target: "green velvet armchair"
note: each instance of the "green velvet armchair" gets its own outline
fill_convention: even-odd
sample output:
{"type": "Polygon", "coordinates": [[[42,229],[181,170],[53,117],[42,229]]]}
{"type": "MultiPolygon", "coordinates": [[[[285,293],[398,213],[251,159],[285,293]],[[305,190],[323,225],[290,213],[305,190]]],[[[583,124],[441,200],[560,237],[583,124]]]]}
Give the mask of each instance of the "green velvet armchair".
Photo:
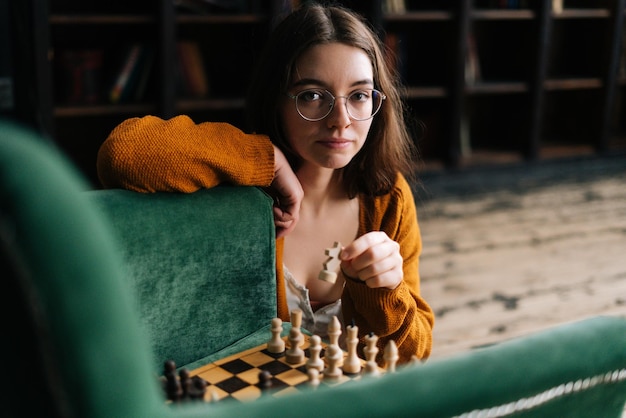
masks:
{"type": "Polygon", "coordinates": [[[86,417],[93,418],[154,417],[377,417],[523,416],[528,417],[621,417],[626,399],[626,317],[597,317],[421,365],[402,368],[393,374],[279,398],[266,397],[251,403],[204,403],[166,404],[157,375],[164,358],[175,358],[180,365],[193,366],[260,344],[269,337],[267,322],[275,313],[273,237],[271,203],[258,189],[220,187],[188,195],[139,195],[124,191],[93,191],[62,155],[27,129],[7,123],[0,123],[0,175],[1,211],[0,236],[3,288],[2,324],[5,329],[1,416],[11,417],[86,417]],[[231,231],[223,216],[236,216],[241,230],[231,231]]]}

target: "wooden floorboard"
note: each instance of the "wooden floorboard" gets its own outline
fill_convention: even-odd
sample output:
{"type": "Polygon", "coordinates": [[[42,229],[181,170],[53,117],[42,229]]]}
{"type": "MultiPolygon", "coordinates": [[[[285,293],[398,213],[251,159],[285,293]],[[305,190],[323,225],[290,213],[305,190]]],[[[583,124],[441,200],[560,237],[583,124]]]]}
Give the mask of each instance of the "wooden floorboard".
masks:
{"type": "Polygon", "coordinates": [[[443,357],[561,324],[597,315],[626,315],[626,155],[603,158],[588,158],[451,172],[423,173],[421,186],[414,188],[424,247],[420,267],[423,294],[436,313],[432,359],[443,357]]]}

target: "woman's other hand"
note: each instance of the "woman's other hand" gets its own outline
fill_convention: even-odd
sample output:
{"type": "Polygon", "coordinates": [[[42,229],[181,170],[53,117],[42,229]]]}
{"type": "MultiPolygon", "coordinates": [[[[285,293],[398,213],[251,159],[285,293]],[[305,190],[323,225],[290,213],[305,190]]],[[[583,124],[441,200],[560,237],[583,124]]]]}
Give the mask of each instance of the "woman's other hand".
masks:
{"type": "Polygon", "coordinates": [[[304,193],[301,185],[283,153],[274,145],[274,153],[275,167],[274,178],[269,188],[268,192],[274,199],[274,206],[273,210],[276,229],[276,236],[281,237],[286,235],[294,229],[299,218],[300,207],[304,193]]]}

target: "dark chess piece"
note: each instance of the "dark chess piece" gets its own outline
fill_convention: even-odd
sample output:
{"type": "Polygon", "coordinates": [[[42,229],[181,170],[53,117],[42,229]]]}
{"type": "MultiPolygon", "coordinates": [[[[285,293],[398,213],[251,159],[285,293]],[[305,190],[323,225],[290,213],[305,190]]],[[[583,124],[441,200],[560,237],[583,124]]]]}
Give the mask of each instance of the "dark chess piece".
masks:
{"type": "Polygon", "coordinates": [[[272,387],[272,377],[273,377],[270,372],[266,370],[262,370],[259,374],[258,377],[259,381],[257,385],[262,391],[266,391],[272,387]]]}
{"type": "Polygon", "coordinates": [[[189,390],[188,388],[189,399],[194,400],[203,400],[205,396],[207,389],[208,383],[203,379],[198,376],[193,376],[190,380],[189,390]]]}
{"type": "Polygon", "coordinates": [[[181,399],[187,399],[190,397],[189,393],[192,382],[187,369],[184,368],[179,371],[179,380],[182,391],[181,399]]]}
{"type": "Polygon", "coordinates": [[[173,402],[177,402],[181,400],[183,392],[180,382],[176,374],[176,366],[175,362],[171,360],[167,360],[164,365],[165,389],[167,399],[173,402]]]}

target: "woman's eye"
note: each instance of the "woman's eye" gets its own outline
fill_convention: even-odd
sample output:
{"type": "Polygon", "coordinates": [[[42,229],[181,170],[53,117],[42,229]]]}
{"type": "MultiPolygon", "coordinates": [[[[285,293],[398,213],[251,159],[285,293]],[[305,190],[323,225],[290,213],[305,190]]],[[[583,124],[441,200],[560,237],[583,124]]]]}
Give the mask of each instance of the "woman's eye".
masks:
{"type": "Polygon", "coordinates": [[[363,91],[359,91],[351,94],[350,97],[352,101],[363,102],[361,101],[366,101],[370,98],[370,94],[367,92],[363,91]]]}
{"type": "Polygon", "coordinates": [[[322,100],[323,98],[323,94],[317,91],[306,91],[301,94],[301,98],[307,102],[312,101],[322,100]]]}

